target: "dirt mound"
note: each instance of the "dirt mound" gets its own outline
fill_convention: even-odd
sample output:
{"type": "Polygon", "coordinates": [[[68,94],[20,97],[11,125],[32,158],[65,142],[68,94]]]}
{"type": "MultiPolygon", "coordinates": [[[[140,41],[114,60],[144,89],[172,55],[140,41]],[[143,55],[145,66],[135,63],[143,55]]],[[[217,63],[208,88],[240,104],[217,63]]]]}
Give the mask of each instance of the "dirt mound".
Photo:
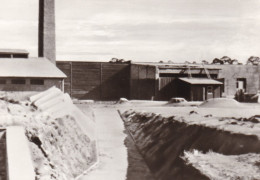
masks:
{"type": "MultiPolygon", "coordinates": [[[[225,155],[236,155],[250,153],[260,153],[260,142],[257,136],[234,133],[218,129],[216,127],[204,126],[201,124],[189,124],[179,117],[171,116],[173,117],[164,117],[159,114],[131,111],[127,111],[121,115],[125,121],[126,127],[128,128],[136,142],[136,144],[140,151],[143,155],[150,168],[155,174],[158,179],[169,180],[173,177],[177,180],[190,179],[199,179],[197,180],[209,179],[209,176],[186,162],[182,157],[185,151],[199,150],[204,153],[211,151],[225,155]]],[[[233,179],[232,175],[224,179],[233,179]]],[[[236,174],[236,169],[234,169],[234,174],[236,174]]],[[[199,114],[191,115],[192,117],[199,114]]]]}
{"type": "Polygon", "coordinates": [[[124,104],[129,102],[128,99],[124,98],[120,98],[116,103],[117,104],[124,104]]]}
{"type": "Polygon", "coordinates": [[[195,150],[188,152],[184,152],[184,155],[183,159],[194,167],[198,169],[205,174],[211,179],[220,180],[226,179],[230,179],[231,176],[232,178],[233,179],[260,179],[259,169],[258,165],[260,161],[260,154],[252,154],[254,153],[239,155],[233,155],[227,156],[220,154],[212,152],[204,153],[201,152],[196,150],[195,150]],[[234,166],[235,168],[237,170],[234,170],[234,166]]]}
{"type": "Polygon", "coordinates": [[[32,101],[20,101],[5,99],[0,100],[0,127],[4,127],[16,125],[25,127],[26,135],[29,141],[29,145],[31,149],[32,157],[34,164],[36,180],[50,179],[63,180],[73,179],[81,174],[96,161],[95,143],[91,131],[86,133],[87,129],[82,127],[89,118],[83,114],[78,113],[79,110],[72,104],[70,99],[62,93],[56,89],[52,89],[45,93],[41,93],[31,98],[32,101]]]}
{"type": "Polygon", "coordinates": [[[240,103],[233,99],[223,98],[213,98],[215,99],[211,99],[207,100],[201,104],[200,103],[199,107],[208,108],[234,108],[243,107],[240,103]]]}

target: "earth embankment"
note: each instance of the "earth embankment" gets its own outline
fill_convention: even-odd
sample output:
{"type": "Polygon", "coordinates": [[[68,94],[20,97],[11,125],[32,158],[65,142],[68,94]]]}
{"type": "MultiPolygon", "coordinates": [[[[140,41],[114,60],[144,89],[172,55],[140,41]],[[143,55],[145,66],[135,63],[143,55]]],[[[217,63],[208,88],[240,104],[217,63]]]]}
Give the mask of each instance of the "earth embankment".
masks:
{"type": "Polygon", "coordinates": [[[175,179],[179,180],[188,179],[211,179],[193,166],[185,162],[184,152],[193,151],[195,150],[204,153],[211,151],[225,155],[237,155],[251,153],[260,153],[260,142],[258,136],[254,135],[247,135],[240,133],[236,133],[219,129],[216,127],[205,126],[198,124],[190,124],[177,118],[173,116],[171,117],[164,117],[158,114],[133,111],[127,111],[122,114],[122,118],[124,119],[126,126],[135,140],[137,146],[143,155],[151,170],[155,174],[158,179],[166,180],[175,179]]]}

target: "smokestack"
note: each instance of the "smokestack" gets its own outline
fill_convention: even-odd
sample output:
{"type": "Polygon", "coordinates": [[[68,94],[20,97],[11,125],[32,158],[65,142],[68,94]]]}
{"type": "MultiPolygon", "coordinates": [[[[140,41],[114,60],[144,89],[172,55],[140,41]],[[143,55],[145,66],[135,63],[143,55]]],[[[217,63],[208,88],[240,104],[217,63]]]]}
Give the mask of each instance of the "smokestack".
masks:
{"type": "Polygon", "coordinates": [[[38,37],[38,56],[41,57],[45,57],[51,61],[52,63],[56,64],[56,57],[55,28],[55,0],[39,0],[39,18],[38,37]]]}

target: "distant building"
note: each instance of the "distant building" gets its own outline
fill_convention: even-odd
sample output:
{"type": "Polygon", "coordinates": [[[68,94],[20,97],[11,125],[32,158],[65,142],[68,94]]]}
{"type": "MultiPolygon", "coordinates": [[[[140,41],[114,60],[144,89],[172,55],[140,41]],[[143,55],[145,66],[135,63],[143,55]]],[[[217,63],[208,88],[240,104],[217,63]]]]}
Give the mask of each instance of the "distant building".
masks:
{"type": "Polygon", "coordinates": [[[0,49],[0,58],[28,58],[29,56],[29,52],[25,50],[17,49],[0,49]]]}
{"type": "Polygon", "coordinates": [[[55,86],[63,90],[64,88],[64,79],[67,76],[61,71],[52,63],[48,59],[44,58],[12,58],[14,59],[6,58],[0,58],[0,91],[42,91],[47,89],[53,86],[55,86]]]}
{"type": "Polygon", "coordinates": [[[221,87],[222,83],[218,81],[212,79],[202,78],[179,78],[178,87],[178,94],[179,96],[184,98],[189,101],[204,101],[208,99],[221,97],[222,93],[221,92],[221,87]]]}
{"type": "Polygon", "coordinates": [[[107,100],[118,100],[121,96],[129,99],[150,100],[168,100],[173,97],[183,97],[189,100],[205,100],[210,98],[225,97],[229,97],[233,98],[236,93],[241,88],[248,98],[249,98],[259,90],[260,84],[260,69],[258,66],[246,65],[206,65],[204,66],[200,64],[176,64],[170,63],[166,64],[162,63],[115,63],[103,62],[57,61],[57,67],[61,69],[67,76],[65,80],[65,92],[69,93],[72,97],[80,99],[107,100]],[[182,81],[181,78],[186,78],[187,82],[182,81]],[[200,82],[195,81],[197,79],[201,80],[200,82]],[[190,97],[192,93],[194,97],[190,97]],[[210,78],[207,77],[209,73],[210,78]],[[204,82],[210,82],[207,84],[204,82]]]}

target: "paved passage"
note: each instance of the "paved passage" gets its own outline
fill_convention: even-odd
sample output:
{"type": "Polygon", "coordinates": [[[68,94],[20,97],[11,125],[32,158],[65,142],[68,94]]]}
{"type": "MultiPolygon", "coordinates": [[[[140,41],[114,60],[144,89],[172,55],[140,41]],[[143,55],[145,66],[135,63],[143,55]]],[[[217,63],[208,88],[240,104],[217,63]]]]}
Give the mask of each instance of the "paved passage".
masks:
{"type": "Polygon", "coordinates": [[[136,149],[132,140],[128,135],[125,130],[123,122],[115,108],[95,108],[94,111],[96,123],[97,130],[97,136],[99,151],[99,164],[85,175],[79,179],[82,180],[144,180],[151,180],[153,179],[149,170],[143,160],[141,156],[136,149]]]}

